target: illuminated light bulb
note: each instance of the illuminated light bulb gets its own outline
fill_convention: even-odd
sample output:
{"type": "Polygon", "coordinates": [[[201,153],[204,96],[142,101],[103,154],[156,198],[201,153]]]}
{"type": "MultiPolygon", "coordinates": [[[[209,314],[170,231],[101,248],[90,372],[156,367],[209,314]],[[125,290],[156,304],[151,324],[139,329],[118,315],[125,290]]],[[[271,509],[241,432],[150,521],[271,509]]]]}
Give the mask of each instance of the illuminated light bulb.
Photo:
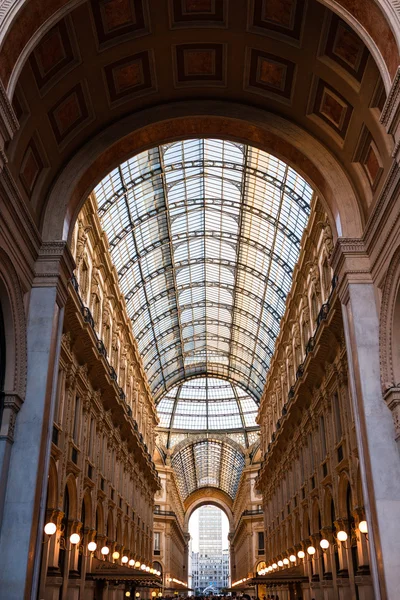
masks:
{"type": "Polygon", "coordinates": [[[150,572],[150,567],[148,566],[146,566],[146,570],[145,568],[146,572],[150,572]]]}
{"type": "Polygon", "coordinates": [[[123,556],[121,560],[122,563],[124,564],[128,563],[129,558],[127,557],[129,556],[123,556]]]}
{"type": "Polygon", "coordinates": [[[278,561],[278,566],[281,567],[283,567],[283,561],[281,560],[278,561]]]}
{"type": "Polygon", "coordinates": [[[367,534],[368,532],[368,526],[366,521],[364,520],[359,523],[359,531],[364,534],[367,534]]]}
{"type": "Polygon", "coordinates": [[[320,547],[323,549],[328,549],[330,545],[329,541],[326,539],[321,539],[320,542],[320,547]]]}
{"type": "Polygon", "coordinates": [[[154,590],[151,595],[152,595],[153,599],[156,595],[156,593],[154,590]]]}
{"type": "Polygon", "coordinates": [[[130,597],[131,595],[131,594],[128,590],[125,594],[126,597],[130,597]]]}
{"type": "Polygon", "coordinates": [[[80,542],[80,535],[77,533],[72,533],[69,539],[71,544],[76,545],[80,542]]]}
{"type": "Polygon", "coordinates": [[[56,532],[57,528],[56,524],[50,522],[45,525],[44,530],[45,534],[49,535],[53,535],[56,532]]]}
{"type": "Polygon", "coordinates": [[[146,565],[145,564],[141,564],[141,570],[146,570],[146,565]]]}
{"type": "Polygon", "coordinates": [[[314,555],[316,551],[315,547],[313,546],[309,546],[307,549],[307,553],[310,555],[314,555]]]}
{"type": "Polygon", "coordinates": [[[297,555],[299,557],[297,558],[303,559],[305,556],[305,554],[303,550],[300,550],[297,555]]]}
{"type": "Polygon", "coordinates": [[[283,564],[286,565],[290,564],[289,563],[289,562],[288,558],[284,558],[283,560],[283,564]]]}
{"type": "Polygon", "coordinates": [[[107,546],[103,546],[101,549],[101,554],[105,556],[109,554],[110,550],[107,546]]]}
{"type": "Polygon", "coordinates": [[[293,563],[296,562],[296,556],[292,554],[291,556],[290,554],[289,561],[293,563]]]}
{"type": "Polygon", "coordinates": [[[135,563],[134,559],[130,559],[128,564],[130,564],[128,565],[132,567],[136,564],[135,563]]]}
{"type": "Polygon", "coordinates": [[[136,561],[134,567],[135,565],[135,568],[139,569],[141,565],[140,566],[140,561],[136,561]]]}
{"type": "Polygon", "coordinates": [[[96,551],[97,547],[97,543],[93,541],[91,542],[89,542],[88,547],[89,552],[93,552],[96,551]]]}
{"type": "Polygon", "coordinates": [[[114,551],[112,555],[112,558],[115,560],[119,559],[120,555],[121,554],[117,551],[114,551]]]}
{"type": "Polygon", "coordinates": [[[272,567],[273,569],[277,569],[278,567],[279,566],[275,563],[273,563],[272,567]]]}
{"type": "Polygon", "coordinates": [[[348,538],[348,536],[346,532],[342,530],[337,533],[337,539],[341,542],[346,542],[348,538]]]}

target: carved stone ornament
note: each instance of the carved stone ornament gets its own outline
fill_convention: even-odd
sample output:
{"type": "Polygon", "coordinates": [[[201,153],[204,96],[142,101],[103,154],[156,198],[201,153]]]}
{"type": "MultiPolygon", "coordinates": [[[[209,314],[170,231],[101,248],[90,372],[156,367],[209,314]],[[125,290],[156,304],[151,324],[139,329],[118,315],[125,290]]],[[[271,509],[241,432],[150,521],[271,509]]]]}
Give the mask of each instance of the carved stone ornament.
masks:
{"type": "Polygon", "coordinates": [[[322,238],[325,249],[328,259],[331,257],[333,250],[334,246],[333,241],[332,230],[328,220],[326,220],[324,224],[323,222],[322,228],[323,236],[322,238]]]}

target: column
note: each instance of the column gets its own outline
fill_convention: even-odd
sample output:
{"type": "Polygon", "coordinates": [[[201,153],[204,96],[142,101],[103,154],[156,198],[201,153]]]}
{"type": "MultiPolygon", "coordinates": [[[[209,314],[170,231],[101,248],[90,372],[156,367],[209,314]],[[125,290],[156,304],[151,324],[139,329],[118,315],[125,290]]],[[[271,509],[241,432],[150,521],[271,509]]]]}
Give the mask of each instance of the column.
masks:
{"type": "Polygon", "coordinates": [[[375,290],[371,277],[369,260],[362,241],[357,239],[338,239],[332,258],[332,265],[339,278],[339,294],[341,300],[349,368],[349,378],[355,421],[364,499],[368,524],[371,555],[371,566],[376,600],[396,600],[400,586],[400,555],[398,551],[400,536],[400,459],[395,440],[394,426],[391,413],[383,399],[380,378],[379,329],[379,321],[375,290]]]}
{"type": "Polygon", "coordinates": [[[51,438],[55,398],[56,382],[63,316],[63,309],[67,296],[67,282],[73,268],[73,260],[64,242],[55,242],[42,245],[35,268],[36,275],[30,295],[27,330],[27,377],[26,394],[15,422],[14,439],[10,457],[10,467],[4,506],[3,520],[0,536],[0,600],[36,600],[41,556],[51,438]]]}

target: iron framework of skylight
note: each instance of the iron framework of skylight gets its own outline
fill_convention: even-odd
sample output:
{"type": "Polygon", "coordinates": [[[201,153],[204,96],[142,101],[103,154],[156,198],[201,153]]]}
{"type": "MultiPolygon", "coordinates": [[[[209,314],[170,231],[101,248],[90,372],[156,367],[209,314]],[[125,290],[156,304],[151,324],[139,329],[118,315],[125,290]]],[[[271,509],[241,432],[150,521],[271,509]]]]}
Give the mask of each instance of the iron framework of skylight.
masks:
{"type": "Polygon", "coordinates": [[[177,142],[148,150],[130,159],[111,172],[95,189],[101,223],[109,239],[111,256],[119,275],[119,280],[153,394],[157,400],[179,381],[198,375],[221,377],[238,383],[260,399],[290,285],[293,269],[298,258],[301,237],[309,216],[312,190],[302,177],[280,160],[258,149],[229,141],[196,139],[177,142]]]}
{"type": "Polygon", "coordinates": [[[211,439],[205,439],[192,441],[180,447],[172,456],[171,463],[176,474],[179,491],[184,500],[193,492],[202,487],[215,487],[221,489],[234,499],[237,491],[240,479],[245,463],[244,455],[233,442],[211,439]]]}
{"type": "MultiPolygon", "coordinates": [[[[237,431],[244,432],[243,445],[247,447],[252,443],[250,432],[259,429],[255,419],[258,411],[258,405],[252,396],[237,385],[228,381],[216,378],[202,377],[184,381],[175,386],[164,395],[157,405],[157,410],[160,421],[159,426],[160,430],[167,429],[171,431],[189,431],[193,433],[223,431],[227,432],[237,431]]],[[[169,438],[166,445],[169,447],[169,438]]]]}

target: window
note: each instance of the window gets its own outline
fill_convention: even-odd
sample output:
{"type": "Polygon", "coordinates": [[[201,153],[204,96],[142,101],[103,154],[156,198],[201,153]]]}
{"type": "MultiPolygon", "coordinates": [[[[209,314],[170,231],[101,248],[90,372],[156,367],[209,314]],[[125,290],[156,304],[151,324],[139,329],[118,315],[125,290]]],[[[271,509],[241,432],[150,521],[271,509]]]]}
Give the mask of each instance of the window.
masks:
{"type": "Polygon", "coordinates": [[[342,429],[341,416],[339,396],[336,392],[333,397],[333,406],[335,425],[336,439],[336,443],[340,442],[342,438],[342,429]]]}
{"type": "Polygon", "coordinates": [[[264,553],[264,532],[258,532],[258,553],[259,555],[264,553]]]}
{"type": "Polygon", "coordinates": [[[154,555],[160,555],[160,532],[154,532],[154,555]]]}
{"type": "Polygon", "coordinates": [[[80,399],[78,395],[76,395],[75,399],[74,414],[73,435],[73,439],[76,445],[79,445],[79,440],[80,418],[80,399]]]}
{"type": "Polygon", "coordinates": [[[321,455],[322,453],[321,459],[324,460],[326,456],[327,452],[326,441],[326,437],[325,426],[324,417],[322,414],[320,417],[320,421],[319,425],[321,442],[321,455]]]}

